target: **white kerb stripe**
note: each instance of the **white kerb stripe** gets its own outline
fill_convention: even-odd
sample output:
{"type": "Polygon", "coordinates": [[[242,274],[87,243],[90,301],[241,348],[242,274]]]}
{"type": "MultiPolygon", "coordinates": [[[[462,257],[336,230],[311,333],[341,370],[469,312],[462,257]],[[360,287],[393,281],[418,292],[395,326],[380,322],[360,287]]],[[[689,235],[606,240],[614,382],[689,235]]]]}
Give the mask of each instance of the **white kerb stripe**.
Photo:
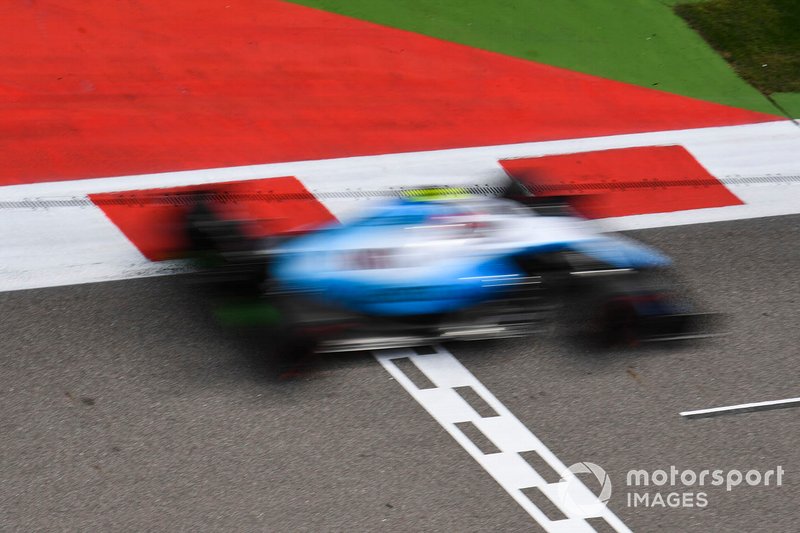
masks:
{"type": "Polygon", "coordinates": [[[630,532],[629,528],[605,505],[526,427],[481,383],[451,354],[439,345],[434,354],[420,355],[411,349],[376,351],[373,355],[391,375],[500,485],[541,527],[550,533],[594,531],[586,518],[602,518],[617,532],[630,532]],[[486,454],[456,426],[463,422],[473,422],[500,451],[486,454]],[[567,518],[560,520],[551,520],[522,490],[537,487],[567,518]],[[470,387],[496,412],[496,416],[482,417],[455,391],[456,387],[470,387]],[[549,483],[519,453],[534,451],[562,478],[559,482],[549,483]],[[393,361],[408,358],[435,386],[421,390],[393,361]],[[591,505],[569,505],[570,501],[591,502],[591,505]],[[570,498],[563,498],[564,490],[570,491],[570,498]]]}

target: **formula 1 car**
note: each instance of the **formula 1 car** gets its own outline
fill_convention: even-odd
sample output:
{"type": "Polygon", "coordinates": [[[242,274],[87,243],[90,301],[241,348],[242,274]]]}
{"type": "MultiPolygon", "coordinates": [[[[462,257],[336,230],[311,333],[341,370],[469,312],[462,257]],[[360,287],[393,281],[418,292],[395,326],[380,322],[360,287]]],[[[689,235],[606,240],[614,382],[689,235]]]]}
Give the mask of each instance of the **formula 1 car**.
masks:
{"type": "Polygon", "coordinates": [[[446,189],[416,190],[402,197],[374,203],[358,218],[287,235],[256,237],[245,227],[250,221],[225,216],[225,210],[199,195],[184,223],[193,258],[200,259],[211,279],[235,280],[280,316],[275,330],[287,349],[323,353],[407,347],[441,342],[518,337],[541,333],[555,320],[565,321],[569,331],[608,345],[703,337],[702,314],[695,313],[665,276],[671,260],[661,253],[623,236],[599,233],[591,221],[581,219],[551,198],[539,200],[517,183],[501,197],[477,197],[446,189]]]}

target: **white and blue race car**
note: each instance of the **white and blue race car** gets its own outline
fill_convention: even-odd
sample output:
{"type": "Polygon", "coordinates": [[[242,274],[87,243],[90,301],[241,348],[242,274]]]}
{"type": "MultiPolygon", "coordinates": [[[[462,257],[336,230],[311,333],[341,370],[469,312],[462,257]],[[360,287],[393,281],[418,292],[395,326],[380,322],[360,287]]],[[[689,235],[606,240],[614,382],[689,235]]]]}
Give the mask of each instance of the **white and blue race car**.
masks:
{"type": "Polygon", "coordinates": [[[670,259],[656,250],[622,236],[599,232],[591,221],[553,210],[551,201],[542,204],[518,187],[516,193],[497,198],[466,196],[439,189],[429,189],[372,205],[359,217],[341,224],[330,224],[298,235],[260,240],[246,237],[239,221],[225,220],[212,205],[199,201],[187,216],[187,231],[195,256],[214,257],[215,272],[242,272],[260,301],[279,312],[279,326],[275,330],[292,350],[332,352],[405,347],[439,342],[516,337],[541,333],[555,321],[567,322],[570,331],[606,344],[628,344],[643,341],[694,338],[703,335],[700,317],[666,280],[670,259]]]}

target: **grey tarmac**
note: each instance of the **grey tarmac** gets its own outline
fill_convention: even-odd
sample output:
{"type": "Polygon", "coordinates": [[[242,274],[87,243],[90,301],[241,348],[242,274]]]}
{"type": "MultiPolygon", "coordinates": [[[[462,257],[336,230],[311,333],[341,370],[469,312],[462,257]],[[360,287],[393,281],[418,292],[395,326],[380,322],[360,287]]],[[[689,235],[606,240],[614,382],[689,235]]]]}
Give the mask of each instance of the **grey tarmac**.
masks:
{"type": "MultiPolygon", "coordinates": [[[[4,530],[113,531],[536,531],[536,524],[367,353],[327,357],[314,374],[292,381],[277,381],[267,355],[270,338],[239,336],[216,325],[199,290],[178,276],[1,293],[0,402],[0,528],[4,530]]],[[[800,451],[797,446],[800,408],[694,420],[680,418],[680,411],[798,396],[800,269],[800,215],[636,231],[631,234],[671,254],[686,284],[706,308],[726,313],[727,335],[691,345],[647,347],[598,353],[554,337],[452,345],[447,348],[567,465],[587,460],[607,470],[614,487],[609,506],[633,531],[790,531],[800,517],[800,451]],[[629,488],[624,482],[629,469],[670,469],[771,469],[781,464],[785,471],[782,487],[677,487],[678,492],[706,492],[708,505],[701,508],[628,507],[629,488]]],[[[650,487],[649,492],[668,493],[673,487],[650,487]]]]}

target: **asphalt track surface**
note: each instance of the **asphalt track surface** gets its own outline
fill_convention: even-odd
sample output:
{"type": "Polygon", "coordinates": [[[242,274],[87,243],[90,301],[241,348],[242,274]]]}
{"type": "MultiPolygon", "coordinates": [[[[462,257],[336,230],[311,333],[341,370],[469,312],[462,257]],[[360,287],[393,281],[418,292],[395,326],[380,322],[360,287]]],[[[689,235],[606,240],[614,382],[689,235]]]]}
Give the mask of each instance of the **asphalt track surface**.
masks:
{"type": "MultiPolygon", "coordinates": [[[[291,382],[276,381],[259,340],[241,338],[216,326],[196,288],[175,277],[167,277],[1,293],[0,442],[0,526],[3,530],[476,531],[537,531],[536,524],[367,353],[330,357],[313,375],[291,382]]],[[[677,414],[685,410],[797,396],[797,359],[800,342],[797,313],[800,296],[800,215],[637,231],[630,233],[672,254],[689,287],[709,309],[727,312],[729,335],[690,346],[653,348],[601,354],[552,338],[452,345],[450,351],[567,465],[587,460],[605,467],[615,485],[609,506],[633,531],[791,531],[800,517],[800,452],[796,446],[800,409],[790,409],[688,421],[677,414]],[[631,508],[626,505],[625,473],[632,469],[668,469],[671,464],[681,469],[785,469],[782,487],[707,487],[707,508],[631,508]]]]}

